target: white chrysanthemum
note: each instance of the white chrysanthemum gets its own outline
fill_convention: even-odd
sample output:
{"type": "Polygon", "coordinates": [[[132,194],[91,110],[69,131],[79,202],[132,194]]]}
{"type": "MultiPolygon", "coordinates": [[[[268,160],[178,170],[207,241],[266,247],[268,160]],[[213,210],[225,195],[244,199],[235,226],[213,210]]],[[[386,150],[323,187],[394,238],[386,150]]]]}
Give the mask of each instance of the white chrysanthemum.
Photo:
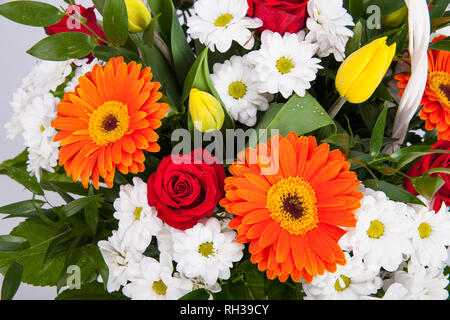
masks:
{"type": "Polygon", "coordinates": [[[147,198],[147,185],[141,178],[133,177],[133,185],[121,185],[120,188],[119,198],[115,200],[114,205],[115,210],[114,217],[119,220],[119,227],[118,231],[119,235],[123,240],[125,247],[142,252],[144,252],[151,242],[153,236],[160,232],[163,226],[162,220],[157,217],[157,209],[149,206],[147,198]]]}
{"type": "Polygon", "coordinates": [[[103,240],[98,242],[98,246],[107,265],[109,270],[109,275],[107,285],[108,292],[111,292],[119,290],[121,286],[125,285],[128,281],[130,279],[137,277],[140,273],[139,265],[144,256],[137,251],[129,251],[125,248],[124,243],[116,231],[113,231],[112,235],[107,241],[103,240]]]}
{"type": "Polygon", "coordinates": [[[357,219],[356,229],[351,229],[340,241],[341,246],[344,250],[353,251],[353,255],[363,259],[365,264],[372,269],[377,270],[381,267],[390,272],[394,272],[402,262],[405,255],[410,255],[413,249],[411,240],[413,235],[414,229],[411,220],[407,218],[407,212],[412,209],[405,204],[389,200],[383,192],[376,192],[368,188],[361,188],[365,197],[361,201],[361,208],[354,213],[357,219]]]}
{"type": "Polygon", "coordinates": [[[193,290],[193,285],[190,280],[181,278],[176,275],[173,275],[173,268],[171,256],[161,253],[159,262],[153,258],[145,257],[140,264],[140,275],[124,286],[123,291],[124,295],[134,300],[176,300],[193,290]]]}
{"type": "Polygon", "coordinates": [[[211,49],[211,51],[215,51],[215,48],[222,53],[228,51],[232,45],[233,40],[237,42],[244,48],[249,50],[253,48],[254,44],[254,39],[252,33],[249,29],[260,28],[263,24],[260,19],[246,17],[248,9],[248,4],[246,0],[198,0],[194,5],[195,15],[188,18],[187,24],[188,28],[187,33],[194,39],[199,39],[200,42],[211,49]]]}
{"type": "Polygon", "coordinates": [[[407,300],[446,300],[448,297],[448,292],[446,289],[449,283],[448,277],[444,275],[441,268],[427,268],[410,262],[408,265],[408,271],[396,271],[393,277],[394,283],[398,283],[408,290],[408,294],[403,298],[407,300]]]}
{"type": "Polygon", "coordinates": [[[189,278],[202,277],[208,285],[212,285],[219,279],[228,279],[230,276],[230,269],[234,263],[242,259],[244,246],[235,242],[236,232],[228,230],[223,231],[219,221],[215,218],[210,218],[199,223],[192,228],[184,231],[175,231],[172,233],[173,237],[174,261],[177,261],[177,270],[189,278]]]}
{"type": "Polygon", "coordinates": [[[259,86],[260,92],[265,92],[273,94],[281,93],[284,98],[289,98],[294,92],[300,96],[304,96],[307,89],[311,88],[311,81],[315,80],[318,69],[323,68],[319,65],[320,60],[314,57],[318,45],[303,41],[300,35],[287,33],[282,37],[279,33],[275,33],[266,29],[261,36],[262,44],[260,50],[251,52],[246,56],[255,67],[253,72],[255,80],[259,82],[259,86]]]}
{"type": "Polygon", "coordinates": [[[325,272],[325,274],[314,277],[311,283],[303,283],[304,292],[308,295],[304,299],[325,300],[354,300],[363,298],[376,293],[383,283],[376,270],[368,270],[360,259],[345,253],[347,263],[343,266],[338,265],[336,273],[325,272]]]}
{"type": "Polygon", "coordinates": [[[257,110],[266,111],[269,107],[269,101],[273,96],[266,94],[260,94],[258,87],[259,83],[252,78],[253,65],[249,63],[245,57],[233,56],[231,59],[226,61],[222,64],[216,63],[213,68],[213,72],[211,79],[226,108],[234,119],[252,128],[257,123],[257,110]]]}
{"type": "Polygon", "coordinates": [[[410,206],[414,209],[408,216],[412,220],[415,227],[414,230],[415,230],[412,241],[413,241],[414,252],[411,257],[412,260],[424,266],[437,267],[442,267],[446,264],[448,257],[448,252],[446,246],[450,246],[450,213],[444,203],[440,211],[436,213],[432,210],[420,205],[414,205],[410,206]]]}
{"type": "Polygon", "coordinates": [[[345,49],[349,38],[353,37],[353,32],[346,26],[355,26],[352,17],[343,6],[343,0],[335,0],[331,1],[327,0],[309,0],[307,7],[309,17],[306,24],[309,31],[306,37],[306,40],[318,44],[318,48],[317,53],[319,57],[327,57],[332,53],[337,61],[343,61],[345,57],[345,49]]]}
{"type": "Polygon", "coordinates": [[[77,85],[78,87],[79,84],[79,78],[87,73],[92,71],[93,67],[97,64],[102,65],[104,65],[104,63],[95,58],[90,61],[86,58],[87,59],[81,59],[73,61],[73,64],[76,66],[74,75],[73,77],[67,84],[64,91],[67,92],[74,92],[77,85]]]}

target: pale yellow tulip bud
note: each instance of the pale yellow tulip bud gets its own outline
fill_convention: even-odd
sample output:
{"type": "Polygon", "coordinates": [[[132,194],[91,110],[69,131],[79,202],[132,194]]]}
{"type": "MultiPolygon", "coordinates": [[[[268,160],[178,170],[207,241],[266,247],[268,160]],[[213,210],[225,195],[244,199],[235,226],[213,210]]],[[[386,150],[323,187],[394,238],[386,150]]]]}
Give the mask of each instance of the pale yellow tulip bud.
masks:
{"type": "Polygon", "coordinates": [[[343,62],[338,71],[335,82],[336,88],[342,97],[346,99],[351,103],[355,104],[362,103],[369,99],[382,81],[392,61],[396,51],[396,45],[395,43],[388,47],[386,43],[387,36],[375,40],[353,53],[343,62]]]}
{"type": "Polygon", "coordinates": [[[133,33],[137,33],[142,32],[147,28],[151,21],[151,15],[148,9],[144,3],[140,0],[125,0],[126,5],[127,9],[128,19],[128,26],[129,32],[133,33]]]}
{"type": "Polygon", "coordinates": [[[189,111],[194,125],[197,130],[203,132],[209,132],[215,130],[220,130],[224,122],[224,117],[225,117],[223,109],[219,101],[212,95],[206,92],[196,89],[192,89],[190,93],[189,104],[189,111]]]}

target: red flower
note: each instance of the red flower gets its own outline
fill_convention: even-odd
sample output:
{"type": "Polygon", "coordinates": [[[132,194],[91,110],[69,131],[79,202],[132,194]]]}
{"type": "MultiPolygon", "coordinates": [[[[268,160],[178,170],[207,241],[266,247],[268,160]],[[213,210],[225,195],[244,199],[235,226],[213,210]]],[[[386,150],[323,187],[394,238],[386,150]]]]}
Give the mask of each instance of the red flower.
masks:
{"type": "Polygon", "coordinates": [[[265,25],[258,30],[261,32],[268,29],[274,32],[278,32],[283,36],[286,32],[291,33],[296,33],[305,27],[307,15],[306,10],[308,0],[247,0],[249,5],[248,14],[251,17],[256,17],[261,19],[265,25]]]}
{"type": "Polygon", "coordinates": [[[224,187],[225,171],[222,165],[218,164],[217,159],[206,151],[201,149],[193,151],[190,155],[170,155],[164,158],[160,164],[156,173],[152,174],[148,181],[148,202],[150,206],[154,206],[158,211],[158,217],[171,226],[181,230],[185,230],[193,227],[203,217],[212,215],[217,204],[224,194],[224,187]]]}
{"type": "MultiPolygon", "coordinates": [[[[66,11],[67,15],[65,15],[61,21],[54,25],[47,27],[46,30],[49,35],[66,32],[79,32],[94,36],[93,33],[89,30],[91,30],[98,36],[103,39],[106,39],[105,33],[101,27],[97,24],[97,20],[96,15],[94,11],[95,7],[86,8],[80,5],[69,5],[66,11]],[[87,28],[79,22],[79,16],[80,16],[87,20],[85,21],[87,28]]],[[[105,45],[105,42],[99,41],[99,45],[105,45]]]]}
{"type": "MultiPolygon", "coordinates": [[[[430,169],[435,168],[450,168],[450,154],[430,154],[423,157],[407,171],[407,175],[411,177],[416,177],[421,176],[430,169]]],[[[431,175],[435,177],[440,176],[445,180],[445,184],[436,194],[432,200],[433,204],[433,209],[437,212],[441,208],[443,201],[448,207],[450,204],[450,175],[445,173],[435,173],[431,175]]],[[[433,149],[446,150],[450,150],[450,141],[440,140],[433,145],[433,149]]],[[[407,177],[404,181],[404,185],[405,189],[415,195],[419,195],[410,181],[407,177]]]]}

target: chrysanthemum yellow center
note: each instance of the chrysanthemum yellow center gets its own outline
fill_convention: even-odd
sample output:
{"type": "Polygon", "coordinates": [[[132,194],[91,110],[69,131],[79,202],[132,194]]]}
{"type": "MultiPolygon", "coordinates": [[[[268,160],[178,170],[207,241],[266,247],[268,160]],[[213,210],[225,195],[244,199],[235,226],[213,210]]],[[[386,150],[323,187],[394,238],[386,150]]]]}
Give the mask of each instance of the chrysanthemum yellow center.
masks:
{"type": "Polygon", "coordinates": [[[349,287],[351,281],[350,278],[347,277],[343,275],[341,275],[336,281],[334,286],[337,292],[338,291],[343,291],[349,287]]]}
{"type": "Polygon", "coordinates": [[[245,95],[247,91],[247,87],[244,83],[237,81],[232,83],[231,83],[229,87],[229,93],[233,98],[237,100],[240,99],[245,96],[245,95]]]}
{"type": "Polygon", "coordinates": [[[89,135],[97,145],[104,145],[115,142],[124,136],[128,129],[129,125],[129,118],[127,106],[117,101],[107,101],[91,114],[89,124],[89,135]]]}
{"type": "Polygon", "coordinates": [[[374,220],[372,221],[371,221],[370,225],[366,232],[369,237],[375,239],[377,239],[381,237],[384,233],[384,225],[378,220],[374,220]]]}
{"type": "Polygon", "coordinates": [[[167,287],[162,280],[158,280],[160,281],[154,281],[153,284],[152,289],[159,295],[165,295],[167,291],[167,287]]]}
{"type": "Polygon", "coordinates": [[[43,132],[45,131],[45,128],[42,124],[40,127],[40,131],[43,132]]]}
{"type": "Polygon", "coordinates": [[[278,222],[282,228],[292,234],[298,235],[302,235],[315,228],[318,223],[318,210],[316,206],[317,201],[314,190],[309,183],[302,178],[298,177],[289,177],[281,180],[270,188],[267,195],[267,207],[273,220],[278,222]]]}
{"type": "Polygon", "coordinates": [[[198,250],[201,255],[207,258],[208,257],[214,254],[214,247],[212,242],[205,242],[207,243],[202,243],[199,248],[199,250],[198,250]]]}
{"type": "Polygon", "coordinates": [[[421,238],[423,239],[429,237],[431,233],[431,227],[428,223],[424,222],[423,223],[422,222],[418,228],[419,233],[421,238]]]}
{"type": "Polygon", "coordinates": [[[228,25],[231,21],[233,18],[234,17],[230,14],[221,14],[216,20],[214,25],[217,27],[224,27],[228,25]]]}
{"type": "Polygon", "coordinates": [[[134,212],[134,217],[135,215],[136,220],[140,220],[141,214],[141,213],[143,209],[142,207],[137,207],[134,212]]]}
{"type": "Polygon", "coordinates": [[[450,107],[450,74],[442,71],[438,71],[430,73],[429,78],[429,85],[432,90],[436,93],[442,103],[449,107],[450,107]]]}
{"type": "Polygon", "coordinates": [[[291,72],[292,68],[294,68],[294,64],[293,64],[292,60],[285,57],[282,57],[277,61],[276,66],[278,70],[281,74],[287,74],[291,72]]]}

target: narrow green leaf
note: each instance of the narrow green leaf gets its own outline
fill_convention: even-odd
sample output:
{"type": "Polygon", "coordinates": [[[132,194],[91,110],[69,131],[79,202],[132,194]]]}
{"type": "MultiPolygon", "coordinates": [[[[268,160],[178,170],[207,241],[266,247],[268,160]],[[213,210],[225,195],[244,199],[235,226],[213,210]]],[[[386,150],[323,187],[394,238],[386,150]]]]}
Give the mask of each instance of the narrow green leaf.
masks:
{"type": "MultiPolygon", "coordinates": [[[[90,202],[84,209],[84,213],[85,219],[87,226],[91,229],[93,234],[95,235],[97,228],[98,210],[97,203],[95,202],[90,202]]],[[[93,196],[94,195],[92,185],[89,190],[89,196],[93,196]]]]}
{"type": "Polygon", "coordinates": [[[386,122],[388,107],[385,105],[374,127],[371,138],[370,145],[370,152],[371,156],[375,159],[379,154],[383,145],[385,128],[386,126],[386,122]]]}
{"type": "Polygon", "coordinates": [[[128,300],[124,295],[118,292],[108,293],[102,284],[95,281],[96,282],[87,283],[83,285],[80,289],[68,289],[60,293],[54,300],[84,300],[82,301],[91,300],[128,300]]]}
{"type": "Polygon", "coordinates": [[[7,252],[18,251],[22,250],[27,249],[30,245],[27,239],[20,237],[9,235],[3,235],[1,236],[0,237],[0,252],[7,252]]]}
{"type": "Polygon", "coordinates": [[[15,22],[26,25],[40,27],[46,27],[57,23],[64,17],[64,13],[57,8],[47,3],[35,1],[11,1],[0,5],[0,15],[15,22]]]}
{"type": "Polygon", "coordinates": [[[16,262],[14,262],[8,269],[5,275],[2,286],[1,295],[1,300],[12,300],[20,286],[22,278],[23,272],[23,266],[16,262]]]}
{"type": "Polygon", "coordinates": [[[90,246],[88,250],[89,255],[89,259],[96,269],[102,278],[105,289],[106,287],[109,276],[109,270],[98,247],[96,246],[90,246]]]}
{"type": "Polygon", "coordinates": [[[105,4],[105,0],[92,0],[93,3],[96,8],[99,12],[99,13],[103,15],[104,6],[105,4]]]}
{"type": "Polygon", "coordinates": [[[450,41],[448,40],[441,40],[443,41],[439,41],[430,45],[429,49],[432,50],[450,51],[450,41]]]}
{"type": "Polygon", "coordinates": [[[437,177],[419,177],[411,179],[411,181],[413,185],[417,192],[423,196],[428,200],[431,200],[434,196],[439,190],[439,189],[445,185],[445,182],[443,178],[439,176],[437,177]]]}
{"type": "Polygon", "coordinates": [[[71,59],[83,58],[93,51],[97,44],[97,41],[89,35],[78,32],[65,32],[61,33],[55,34],[41,40],[26,52],[31,55],[42,60],[57,61],[65,61],[71,59]]]}
{"type": "Polygon", "coordinates": [[[128,18],[126,5],[124,0],[105,0],[103,11],[103,26],[106,36],[108,40],[117,45],[122,45],[126,43],[128,36],[128,18]]]}
{"type": "Polygon", "coordinates": [[[363,26],[361,22],[362,21],[358,21],[355,26],[354,25],[353,32],[354,34],[352,38],[348,40],[345,51],[346,56],[348,56],[359,49],[361,44],[363,30],[363,26]]]}
{"type": "Polygon", "coordinates": [[[408,164],[412,162],[418,158],[430,154],[438,154],[443,153],[450,154],[450,150],[432,150],[431,151],[432,147],[428,145],[416,145],[412,146],[406,147],[395,152],[387,158],[388,160],[396,163],[398,169],[402,168],[408,164]]]}
{"type": "Polygon", "coordinates": [[[72,201],[66,205],[62,208],[61,207],[60,213],[65,217],[69,217],[79,212],[85,208],[93,203],[97,206],[103,199],[98,195],[92,195],[94,196],[89,196],[82,198],[77,199],[72,201]]]}
{"type": "Polygon", "coordinates": [[[365,186],[377,191],[383,191],[391,200],[406,203],[414,204],[425,205],[422,201],[409,192],[405,190],[401,187],[391,184],[385,181],[365,180],[363,183],[365,186]]]}
{"type": "Polygon", "coordinates": [[[23,201],[14,203],[1,207],[0,208],[0,213],[12,215],[22,214],[27,213],[34,212],[36,209],[36,207],[41,208],[45,203],[44,201],[38,200],[27,200],[23,201]]]}
{"type": "Polygon", "coordinates": [[[422,176],[427,176],[436,173],[441,173],[450,174],[450,168],[432,168],[434,169],[430,169],[423,174],[422,176]]]}
{"type": "Polygon", "coordinates": [[[444,14],[446,10],[450,3],[450,1],[448,0],[436,0],[434,4],[430,9],[429,11],[430,13],[430,19],[432,20],[434,19],[443,17],[444,14]]]}
{"type": "Polygon", "coordinates": [[[364,12],[364,1],[362,0],[349,0],[349,9],[350,13],[355,21],[359,19],[364,12]]]}
{"type": "Polygon", "coordinates": [[[54,183],[50,181],[49,180],[49,184],[55,192],[57,192],[66,203],[68,203],[74,200],[74,198],[66,192],[64,191],[54,183]]]}
{"type": "Polygon", "coordinates": [[[43,196],[44,195],[44,191],[43,190],[39,184],[36,178],[31,176],[30,175],[26,170],[21,169],[11,166],[6,166],[5,168],[8,173],[8,177],[9,176],[34,194],[43,196]]]}

